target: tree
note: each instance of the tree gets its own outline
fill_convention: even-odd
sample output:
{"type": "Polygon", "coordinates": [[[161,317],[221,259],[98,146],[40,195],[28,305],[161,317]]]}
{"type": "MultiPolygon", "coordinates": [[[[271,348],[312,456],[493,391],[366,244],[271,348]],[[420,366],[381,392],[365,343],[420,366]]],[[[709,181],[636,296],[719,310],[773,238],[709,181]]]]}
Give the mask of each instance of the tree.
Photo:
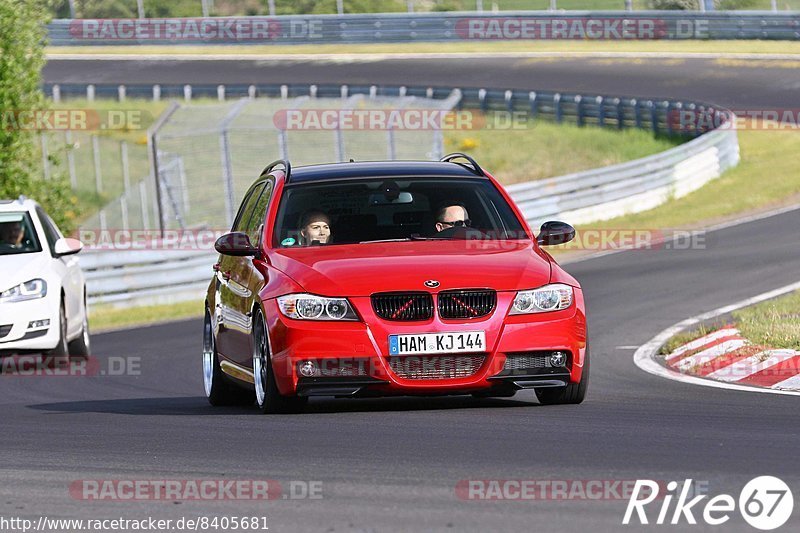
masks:
{"type": "Polygon", "coordinates": [[[77,214],[74,206],[76,201],[65,179],[57,177],[45,182],[41,178],[41,165],[36,152],[36,132],[17,127],[14,118],[19,113],[46,109],[47,105],[41,90],[41,70],[45,62],[44,49],[46,35],[47,5],[43,0],[0,0],[0,111],[3,115],[0,127],[0,198],[14,199],[23,194],[40,202],[65,233],[72,231],[77,214]]]}

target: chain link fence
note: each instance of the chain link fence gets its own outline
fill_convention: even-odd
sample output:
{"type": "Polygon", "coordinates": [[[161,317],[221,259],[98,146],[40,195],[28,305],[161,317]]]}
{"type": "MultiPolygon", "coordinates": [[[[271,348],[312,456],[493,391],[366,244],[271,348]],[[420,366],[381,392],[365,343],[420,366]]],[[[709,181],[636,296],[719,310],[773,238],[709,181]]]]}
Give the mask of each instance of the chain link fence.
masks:
{"type": "Polygon", "coordinates": [[[450,97],[436,100],[411,96],[397,97],[358,94],[336,98],[305,96],[293,98],[248,98],[212,105],[178,104],[168,112],[166,120],[151,135],[159,186],[161,221],[163,228],[212,227],[230,227],[241,197],[266,164],[276,159],[290,159],[295,166],[347,160],[436,159],[443,155],[443,138],[441,129],[394,130],[390,127],[373,129],[371,124],[345,123],[343,117],[378,117],[415,110],[446,113],[454,109],[461,97],[456,90],[450,97]]]}

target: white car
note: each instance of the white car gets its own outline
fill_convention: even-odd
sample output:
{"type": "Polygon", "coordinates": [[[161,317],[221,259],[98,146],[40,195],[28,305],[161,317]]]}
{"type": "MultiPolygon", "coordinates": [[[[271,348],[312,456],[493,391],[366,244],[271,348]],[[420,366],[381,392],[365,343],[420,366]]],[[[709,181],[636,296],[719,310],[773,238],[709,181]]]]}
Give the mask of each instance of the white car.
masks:
{"type": "Polygon", "coordinates": [[[17,200],[0,200],[0,356],[23,353],[45,353],[63,361],[72,356],[87,356],[90,349],[85,282],[76,253],[83,248],[79,240],[64,238],[54,222],[36,202],[21,197],[17,200]]]}

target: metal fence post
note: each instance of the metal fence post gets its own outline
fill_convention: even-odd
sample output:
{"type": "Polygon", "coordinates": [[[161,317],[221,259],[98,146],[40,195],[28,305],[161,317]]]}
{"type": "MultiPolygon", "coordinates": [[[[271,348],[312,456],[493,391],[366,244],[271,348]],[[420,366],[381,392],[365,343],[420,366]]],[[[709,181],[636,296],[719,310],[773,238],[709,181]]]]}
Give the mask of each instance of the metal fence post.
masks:
{"type": "Polygon", "coordinates": [[[555,118],[557,123],[561,123],[563,119],[563,111],[561,103],[561,93],[555,93],[553,97],[555,112],[555,118]]]}
{"type": "Polygon", "coordinates": [[[76,191],[78,187],[75,165],[74,154],[74,147],[71,130],[65,130],[65,143],[68,166],[68,170],[70,178],[71,188],[76,191]]]}
{"type": "Polygon", "coordinates": [[[41,148],[44,178],[46,180],[51,180],[51,173],[49,157],[48,148],[48,143],[47,138],[45,133],[40,133],[40,142],[41,148]]]}
{"type": "Polygon", "coordinates": [[[604,98],[601,96],[597,96],[596,100],[597,106],[598,120],[598,124],[601,128],[605,126],[605,121],[604,98]]]}
{"type": "Polygon", "coordinates": [[[585,120],[584,111],[583,100],[581,95],[576,95],[574,99],[576,105],[577,121],[577,125],[581,127],[585,125],[585,120]]]}
{"type": "Polygon", "coordinates": [[[127,194],[130,188],[130,171],[129,167],[128,146],[126,141],[122,140],[120,142],[121,160],[124,190],[127,194]]]}
{"type": "Polygon", "coordinates": [[[634,110],[635,124],[636,128],[640,129],[642,128],[642,124],[641,107],[639,101],[636,99],[632,99],[631,104],[634,110]]]}
{"type": "Polygon", "coordinates": [[[529,99],[531,118],[534,119],[538,116],[538,108],[537,93],[534,91],[529,91],[529,99]]]}
{"type": "Polygon", "coordinates": [[[160,191],[160,183],[158,154],[157,141],[157,135],[159,130],[180,106],[177,102],[173,101],[167,109],[155,122],[148,130],[147,134],[148,154],[148,158],[150,165],[150,177],[154,186],[155,196],[156,213],[158,218],[158,230],[163,233],[165,226],[164,211],[160,191]]]}
{"type": "Polygon", "coordinates": [[[234,215],[234,202],[233,177],[232,164],[230,154],[230,148],[227,128],[222,130],[220,137],[221,162],[223,183],[225,199],[226,220],[228,227],[232,227],[234,215]]]}
{"type": "Polygon", "coordinates": [[[129,227],[128,209],[127,200],[127,195],[123,194],[120,198],[121,221],[122,225],[122,229],[128,229],[129,227]]]}
{"type": "Polygon", "coordinates": [[[646,104],[650,111],[651,128],[654,133],[657,134],[659,133],[659,128],[657,108],[655,104],[652,100],[648,100],[646,104]]]}
{"type": "Polygon", "coordinates": [[[100,195],[103,191],[101,164],[99,141],[98,135],[92,135],[93,158],[95,175],[95,180],[96,192],[100,195]]]}
{"type": "Polygon", "coordinates": [[[147,198],[146,183],[144,180],[139,183],[139,190],[141,207],[142,229],[149,229],[150,222],[149,219],[149,215],[147,207],[147,198]]]}

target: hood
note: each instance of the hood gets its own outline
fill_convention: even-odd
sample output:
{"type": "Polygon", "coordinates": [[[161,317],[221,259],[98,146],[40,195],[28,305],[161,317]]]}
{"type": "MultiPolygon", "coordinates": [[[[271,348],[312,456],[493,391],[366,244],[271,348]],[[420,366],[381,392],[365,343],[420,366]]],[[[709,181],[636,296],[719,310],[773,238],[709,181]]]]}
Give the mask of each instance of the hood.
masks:
{"type": "Polygon", "coordinates": [[[47,278],[46,269],[48,262],[51,258],[47,251],[30,253],[0,255],[0,292],[4,291],[26,281],[36,278],[47,278]]]}
{"type": "Polygon", "coordinates": [[[293,279],[308,292],[325,296],[368,296],[377,292],[404,291],[437,291],[467,288],[490,288],[499,291],[506,291],[538,287],[549,282],[551,270],[550,262],[534,248],[530,241],[491,241],[483,243],[453,240],[449,241],[419,241],[327,246],[276,250],[270,257],[273,265],[293,279]],[[440,284],[436,289],[427,289],[423,283],[428,280],[437,280],[440,284]]]}

